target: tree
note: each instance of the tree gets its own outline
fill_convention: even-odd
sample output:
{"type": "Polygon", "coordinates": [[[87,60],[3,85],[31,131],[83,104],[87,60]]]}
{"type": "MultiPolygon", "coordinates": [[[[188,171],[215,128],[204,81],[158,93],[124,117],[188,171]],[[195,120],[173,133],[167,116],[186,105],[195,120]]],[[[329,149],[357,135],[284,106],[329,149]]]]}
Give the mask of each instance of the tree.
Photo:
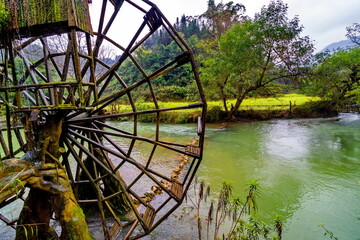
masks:
{"type": "Polygon", "coordinates": [[[233,118],[235,113],[237,112],[243,100],[251,93],[262,88],[265,88],[281,80],[296,80],[303,75],[308,64],[312,56],[313,46],[309,38],[300,36],[303,28],[299,23],[298,17],[289,20],[287,16],[287,5],[280,1],[272,1],[267,7],[263,7],[253,20],[247,20],[241,23],[237,23],[222,36],[216,49],[203,62],[204,66],[202,70],[205,88],[211,93],[222,100],[224,108],[229,118],[233,118]],[[235,105],[228,106],[229,99],[236,99],[235,105]]]}
{"type": "Polygon", "coordinates": [[[351,49],[341,50],[330,55],[326,55],[315,65],[314,74],[313,89],[317,90],[320,95],[330,100],[330,102],[333,106],[337,106],[347,100],[351,100],[353,97],[357,97],[359,101],[360,91],[359,92],[360,77],[360,47],[351,49]]]}
{"type": "Polygon", "coordinates": [[[221,35],[225,33],[232,25],[240,21],[243,17],[245,10],[245,6],[238,3],[236,4],[232,1],[224,4],[222,2],[216,5],[214,0],[208,0],[208,7],[207,11],[200,16],[200,19],[204,20],[204,24],[210,36],[214,38],[219,39],[221,35]]]}
{"type": "Polygon", "coordinates": [[[347,32],[346,37],[358,45],[360,45],[360,24],[358,23],[354,23],[353,25],[346,28],[347,32]]]}

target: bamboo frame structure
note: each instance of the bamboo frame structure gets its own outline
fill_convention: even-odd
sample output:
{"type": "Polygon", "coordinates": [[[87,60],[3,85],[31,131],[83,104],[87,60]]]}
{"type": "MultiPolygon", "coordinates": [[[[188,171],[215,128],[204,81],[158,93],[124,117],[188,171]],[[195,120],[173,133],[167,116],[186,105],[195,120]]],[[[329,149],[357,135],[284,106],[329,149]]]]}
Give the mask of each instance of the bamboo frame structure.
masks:
{"type": "MultiPolygon", "coordinates": [[[[206,113],[207,105],[192,51],[188,45],[156,6],[152,2],[145,0],[103,0],[97,32],[81,31],[74,27],[60,35],[61,45],[58,49],[54,47],[54,36],[50,33],[34,37],[15,36],[12,31],[2,40],[0,54],[0,105],[5,109],[6,119],[0,126],[1,161],[26,155],[31,149],[33,140],[31,130],[34,125],[39,128],[46,123],[48,117],[60,112],[64,116],[60,144],[64,150],[61,157],[61,163],[65,168],[75,194],[82,188],[90,187],[94,194],[92,199],[77,194],[78,202],[83,206],[96,204],[101,221],[105,239],[116,239],[122,229],[122,239],[137,239],[150,233],[181,205],[203,158],[206,113]],[[170,108],[160,108],[152,82],[176,69],[181,70],[184,65],[188,65],[193,73],[191,81],[195,81],[198,91],[198,102],[188,105],[170,108]],[[152,35],[161,29],[167,33],[177,46],[180,54],[155,71],[144,68],[137,60],[137,52],[152,35]],[[169,112],[180,112],[187,109],[197,109],[199,114],[194,121],[198,124],[193,129],[193,136],[197,139],[190,144],[178,143],[165,139],[160,117],[169,112]],[[114,22],[124,6],[133,8],[143,15],[143,21],[126,47],[121,45],[107,35],[114,26],[114,22]],[[153,100],[153,107],[146,110],[140,109],[132,93],[146,88],[153,100]],[[140,78],[128,83],[122,77],[119,70],[124,67],[126,62],[130,62],[140,72],[140,78]],[[121,52],[121,56],[112,64],[104,62],[100,55],[102,47],[107,44],[121,52]],[[150,116],[154,119],[154,134],[150,136],[143,135],[139,120],[140,116],[150,116]],[[125,201],[135,218],[126,222],[122,221],[116,205],[120,200],[125,201]],[[119,101],[124,101],[131,106],[132,112],[106,113],[106,108],[119,101]],[[122,117],[131,117],[131,127],[124,129],[115,126],[110,122],[122,117]],[[148,155],[138,160],[138,148],[141,144],[149,146],[147,150],[148,155]],[[165,168],[158,162],[166,157],[171,164],[165,168]],[[28,55],[32,50],[41,50],[34,56],[28,55]],[[178,156],[185,160],[179,165],[178,156]],[[108,189],[115,182],[116,188],[108,189]],[[108,227],[110,220],[112,227],[108,227]]],[[[0,214],[0,219],[9,226],[15,227],[17,219],[12,219],[0,214]]],[[[0,204],[0,209],[9,205],[15,198],[0,204]]]]}

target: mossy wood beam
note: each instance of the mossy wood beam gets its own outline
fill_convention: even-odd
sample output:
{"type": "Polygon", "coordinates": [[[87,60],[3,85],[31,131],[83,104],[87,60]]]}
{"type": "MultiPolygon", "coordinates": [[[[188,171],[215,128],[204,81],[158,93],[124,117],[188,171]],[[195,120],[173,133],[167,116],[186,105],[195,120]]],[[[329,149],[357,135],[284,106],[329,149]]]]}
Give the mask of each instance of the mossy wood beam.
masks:
{"type": "Polygon", "coordinates": [[[16,37],[29,37],[46,36],[68,32],[72,29],[78,30],[92,34],[92,30],[89,13],[88,1],[84,0],[50,0],[52,1],[44,0],[28,0],[24,1],[16,0],[8,0],[0,2],[1,5],[9,10],[9,23],[6,30],[15,33],[16,37]]]}
{"type": "MultiPolygon", "coordinates": [[[[61,81],[61,82],[65,82],[66,81],[69,70],[70,61],[71,57],[71,53],[72,45],[70,41],[68,43],[67,49],[65,54],[64,65],[62,70],[61,81]]],[[[59,94],[59,104],[62,104],[62,101],[64,97],[64,89],[60,89],[59,94]]],[[[68,39],[71,39],[70,34],[66,34],[68,35],[68,39]]]]}
{"type": "Polygon", "coordinates": [[[75,73],[75,77],[78,84],[77,87],[79,96],[80,106],[83,107],[85,106],[84,95],[82,82],[81,71],[81,65],[80,60],[78,47],[77,40],[76,31],[73,29],[71,32],[71,38],[70,40],[72,44],[72,58],[74,66],[75,73]]]}
{"type": "MultiPolygon", "coordinates": [[[[12,77],[13,85],[18,85],[18,79],[15,66],[16,66],[15,61],[14,51],[13,44],[9,44],[9,59],[11,63],[12,67],[11,66],[12,73],[12,77]]],[[[20,107],[21,107],[22,102],[21,101],[20,93],[21,92],[17,91],[15,93],[14,105],[20,107]]]]}
{"type": "MultiPolygon", "coordinates": [[[[100,19],[98,28],[98,32],[102,32],[103,26],[104,24],[105,14],[108,0],[103,0],[100,16],[100,19]]],[[[95,46],[92,52],[93,53],[92,56],[96,58],[99,52],[100,46],[103,40],[97,35],[95,46]]],[[[84,77],[87,71],[91,64],[91,61],[88,60],[85,64],[83,68],[81,73],[81,77],[84,77]]]]}

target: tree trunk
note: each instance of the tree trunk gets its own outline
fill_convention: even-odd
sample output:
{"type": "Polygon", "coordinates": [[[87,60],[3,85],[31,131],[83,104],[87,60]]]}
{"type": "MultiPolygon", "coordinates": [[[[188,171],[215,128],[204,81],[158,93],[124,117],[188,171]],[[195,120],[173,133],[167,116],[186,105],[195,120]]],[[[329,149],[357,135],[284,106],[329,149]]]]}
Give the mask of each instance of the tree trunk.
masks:
{"type": "Polygon", "coordinates": [[[58,240],[56,233],[49,225],[52,212],[51,193],[42,190],[36,189],[31,189],[22,209],[17,225],[16,236],[15,240],[49,239],[53,238],[58,240]]]}
{"type": "Polygon", "coordinates": [[[227,99],[225,91],[225,87],[228,81],[230,75],[228,75],[225,79],[225,81],[221,84],[219,84],[220,91],[224,109],[227,115],[228,113],[229,115],[229,111],[227,105],[227,99]]]}
{"type": "Polygon", "coordinates": [[[232,106],[230,111],[228,113],[228,119],[231,120],[235,119],[235,114],[239,109],[241,105],[241,104],[245,98],[247,94],[248,93],[244,94],[243,94],[238,98],[236,100],[235,106],[232,106]]]}

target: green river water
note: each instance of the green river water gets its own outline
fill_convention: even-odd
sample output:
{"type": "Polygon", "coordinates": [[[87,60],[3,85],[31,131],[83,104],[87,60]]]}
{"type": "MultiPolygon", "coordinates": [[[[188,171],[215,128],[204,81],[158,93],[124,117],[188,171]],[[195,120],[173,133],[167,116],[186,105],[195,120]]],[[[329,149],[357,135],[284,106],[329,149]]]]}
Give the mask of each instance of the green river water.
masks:
{"type": "MultiPolygon", "coordinates": [[[[306,240],[331,239],[324,235],[324,230],[316,223],[321,222],[341,240],[360,239],[360,116],[355,114],[341,114],[339,122],[331,119],[313,119],[281,120],[237,123],[229,124],[224,128],[217,124],[208,124],[206,130],[206,138],[203,162],[198,173],[199,177],[211,185],[214,193],[219,189],[223,180],[233,181],[235,193],[243,194],[246,188],[246,182],[250,179],[259,179],[261,186],[261,194],[258,202],[260,215],[268,222],[275,215],[281,215],[284,221],[284,228],[283,239],[306,240]]],[[[196,222],[183,219],[179,220],[177,216],[182,213],[180,209],[162,224],[149,236],[144,239],[193,239],[197,236],[196,231],[196,222]]],[[[194,137],[195,125],[185,125],[161,125],[161,131],[164,137],[179,143],[189,143],[194,137]]],[[[140,124],[139,133],[145,136],[150,136],[154,131],[154,124],[140,124]]],[[[129,124],[125,122],[112,122],[113,125],[126,129],[129,124]]]]}
{"type": "Polygon", "coordinates": [[[324,230],[316,224],[320,221],[340,239],[360,239],[360,119],[358,115],[350,114],[342,114],[339,122],[321,119],[303,120],[285,120],[231,124],[226,130],[217,130],[215,126],[208,126],[206,147],[203,164],[199,174],[208,182],[216,186],[224,179],[230,179],[235,185],[235,189],[241,194],[244,190],[247,179],[259,179],[262,187],[262,193],[259,202],[259,210],[265,218],[279,214],[283,216],[285,229],[283,239],[330,239],[323,236],[324,230]]]}
{"type": "MultiPolygon", "coordinates": [[[[355,114],[341,114],[339,122],[332,119],[311,119],[281,120],[239,123],[229,124],[224,130],[218,124],[207,124],[206,139],[203,162],[198,174],[203,179],[212,186],[213,191],[219,190],[222,181],[229,180],[233,182],[235,192],[242,194],[246,189],[246,182],[250,179],[259,179],[261,186],[261,194],[258,201],[259,212],[263,219],[269,223],[273,216],[278,215],[282,216],[284,223],[283,239],[306,240],[331,239],[324,235],[325,231],[317,224],[321,222],[341,240],[360,239],[360,116],[355,114]]],[[[180,231],[177,226],[184,224],[180,220],[169,220],[168,227],[165,223],[156,230],[153,236],[147,239],[169,239],[163,237],[173,233],[178,236],[170,239],[193,239],[196,235],[195,221],[192,222],[192,232],[186,222],[180,231]]],[[[181,142],[191,137],[189,128],[193,125],[168,125],[162,127],[163,132],[167,133],[169,138],[177,138],[181,142]]],[[[142,127],[152,128],[151,124],[142,127]]]]}

